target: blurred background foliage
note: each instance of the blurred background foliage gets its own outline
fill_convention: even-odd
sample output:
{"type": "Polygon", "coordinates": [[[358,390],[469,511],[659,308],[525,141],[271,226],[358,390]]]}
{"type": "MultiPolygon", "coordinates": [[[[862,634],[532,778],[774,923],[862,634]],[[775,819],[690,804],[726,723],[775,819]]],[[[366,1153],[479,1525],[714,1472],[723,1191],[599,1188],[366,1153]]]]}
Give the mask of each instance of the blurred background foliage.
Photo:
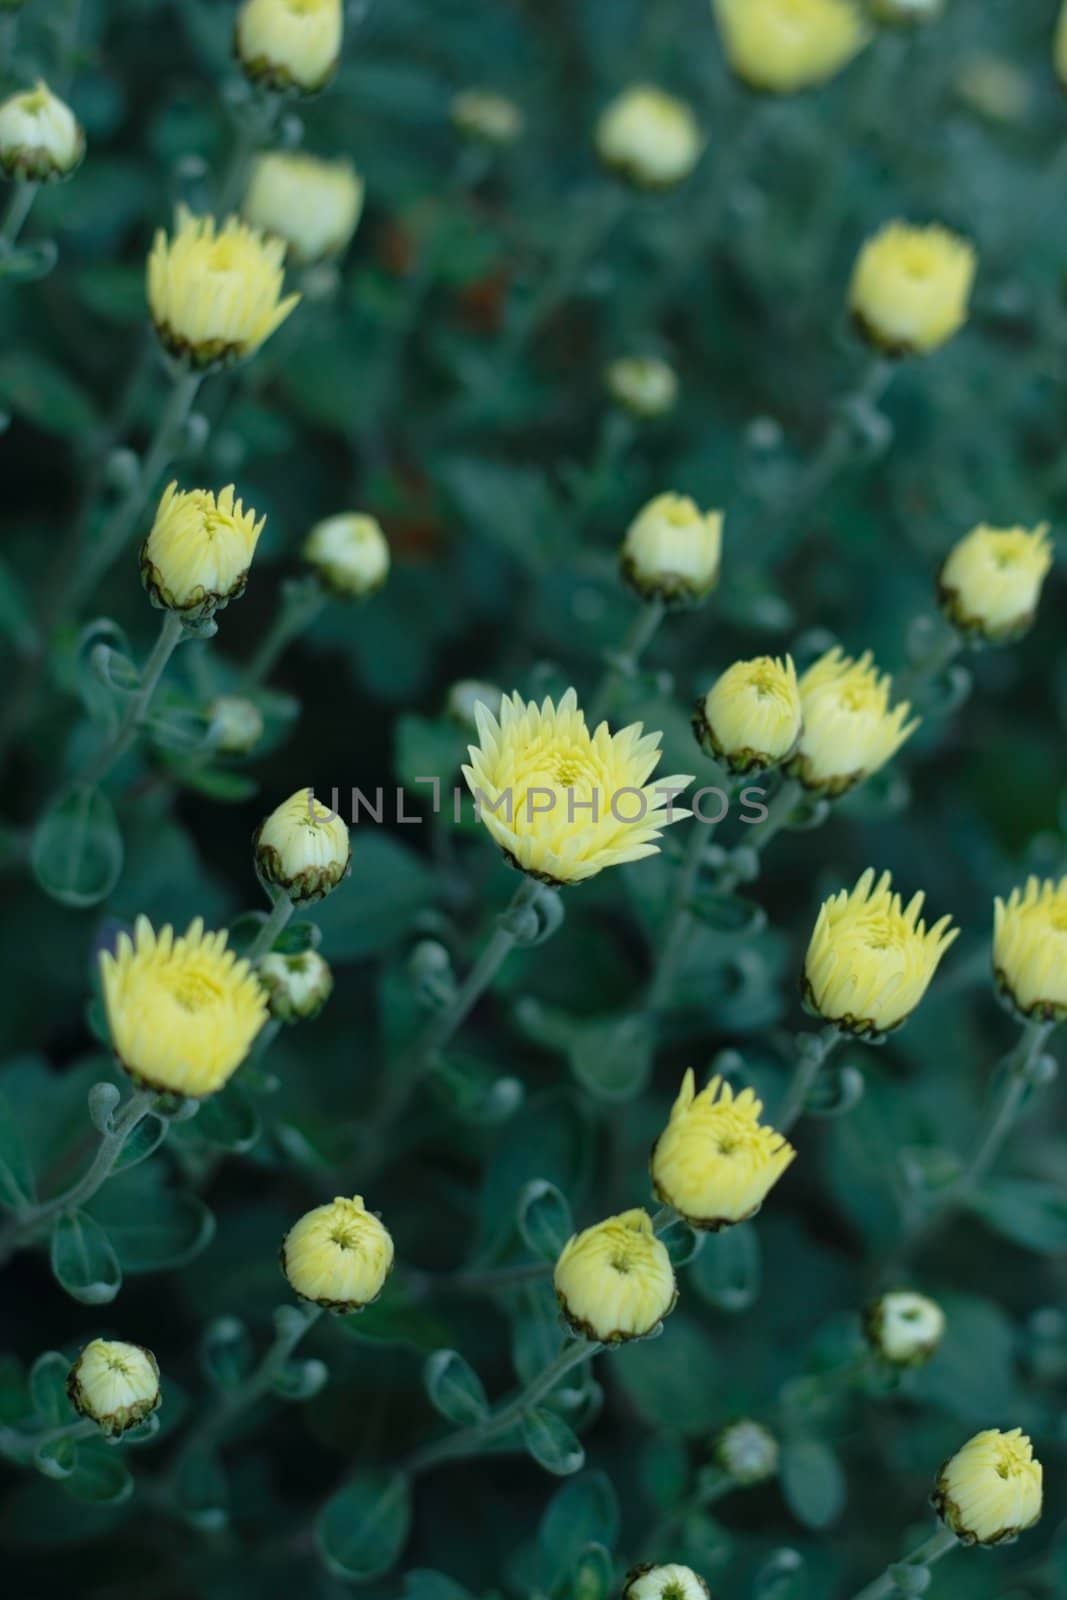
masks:
{"type": "MultiPolygon", "coordinates": [[[[495,1397],[532,1369],[552,1308],[543,1284],[479,1297],[430,1276],[524,1259],[513,1221],[518,1191],[533,1177],[559,1184],[580,1223],[647,1198],[645,1158],[684,1068],[740,1051],[746,1077],[773,1091],[800,1015],[796,978],[819,898],[875,863],[965,931],[915,1020],[882,1050],[847,1049],[868,1090],[848,1117],[801,1126],[800,1158],[757,1224],[712,1240],[682,1276],[682,1298],[661,1339],[600,1359],[582,1398],[587,1471],[562,1486],[513,1455],[455,1466],[420,1482],[401,1565],[368,1592],[408,1600],[585,1593],[574,1563],[586,1545],[693,1562],[716,1591],[791,1600],[846,1592],[904,1549],[939,1462],[980,1426],[1031,1430],[1050,1485],[1045,1523],[1013,1550],[953,1557],[934,1578],[945,1600],[1067,1596],[1062,1510],[1066,1213],[1062,1090],[1020,1129],[1001,1169],[1038,1184],[957,1222],[918,1259],[917,1283],[949,1309],[946,1345],[900,1392],[829,1401],[787,1450],[782,1479],[692,1517],[664,1549],[656,1531],[708,1458],[710,1434],[740,1412],[775,1424],[785,1384],[834,1364],[898,1226],[891,1179],[905,1151],[927,1167],[973,1140],[995,1060],[1014,1038],[986,980],[993,899],[1031,871],[1067,870],[1067,648],[1062,560],[1024,643],[973,658],[974,693],[951,717],[932,716],[889,773],[838,806],[828,827],[777,839],[757,892],[768,926],[746,942],[711,924],[693,933],[671,1022],[647,1082],[616,1031],[648,970],[678,847],[567,894],[566,926],[546,947],[519,954],[364,1177],[345,1158],[418,1004],[410,953],[420,935],[441,939],[462,969],[509,895],[512,877],[482,833],[427,814],[424,772],[452,781],[465,735],[443,712],[449,684],[466,675],[540,695],[574,682],[587,696],[636,609],[615,571],[624,526],[650,495],[668,487],[726,509],[723,583],[707,607],[669,619],[615,713],[665,730],[665,770],[711,772],[688,735],[688,705],[738,655],[820,649],[831,637],[898,669],[944,551],[974,523],[1063,522],[1067,108],[1050,66],[1054,0],[952,0],[935,26],[880,34],[825,89],[782,101],[754,96],[729,79],[705,0],[365,0],[349,6],[344,62],[326,94],[291,107],[283,136],[358,164],[369,199],[354,245],[250,366],[204,387],[207,442],[174,469],[183,486],[236,484],[268,521],[245,598],[222,613],[217,639],[185,647],[166,683],[163,716],[193,715],[234,679],[269,624],[310,524],[348,507],[379,516],[395,557],[388,587],[360,609],[331,605],[272,675],[271,734],[262,752],[205,773],[164,747],[128,755],[111,788],[125,855],[106,902],[79,911],[44,897],[28,868],[32,824],[88,739],[78,695],[94,692],[82,644],[38,632],[87,490],[115,445],[143,445],[166,390],[145,343],[143,256],[178,199],[209,208],[232,149],[232,8],[219,0],[29,0],[6,71],[10,88],[41,73],[72,102],[89,136],[85,166],[39,198],[25,238],[56,240],[58,264],[37,282],[0,282],[3,523],[0,588],[6,729],[0,1083],[40,1169],[59,1181],[85,1157],[85,1090],[109,1072],[89,1011],[95,946],[116,919],[226,922],[257,902],[248,837],[263,814],[301,783],[328,794],[407,783],[414,824],[356,829],[352,879],[315,911],[337,988],[319,1020],[280,1036],[258,1080],[206,1129],[197,1120],[94,1203],[103,1222],[162,1215],[177,1267],[139,1277],[163,1258],[127,1239],[122,1297],[103,1311],[71,1302],[31,1254],[7,1265],[0,1302],[0,1345],[22,1364],[106,1329],[153,1346],[164,1374],[166,1430],[205,1402],[196,1344],[210,1317],[238,1312],[262,1346],[281,1290],[276,1246],[296,1215],[352,1180],[390,1223],[403,1269],[366,1317],[313,1332],[331,1384],[304,1407],[252,1411],[226,1448],[228,1521],[183,1522],[144,1489],[123,1505],[80,1504],[45,1479],[4,1469],[0,1515],[10,1590],[97,1596],[331,1596],[345,1587],[316,1563],[307,1532],[314,1509],[347,1472],[384,1469],[434,1429],[420,1363],[437,1346],[462,1349],[495,1397]],[[877,416],[827,483],[807,475],[866,363],[842,310],[851,263],[864,236],[895,215],[945,222],[974,240],[981,261],[970,325],[934,359],[902,365],[877,416]],[[669,195],[626,193],[597,169],[590,128],[608,97],[648,79],[691,101],[708,142],[693,178],[669,195]],[[680,374],[678,409],[653,424],[625,419],[605,399],[603,368],[624,353],[663,354],[680,374]],[[526,132],[504,152],[472,151],[449,127],[451,94],[473,83],[516,99],[526,132]],[[169,1212],[168,1193],[198,1194],[217,1224],[205,1249],[196,1218],[169,1212]]],[[[156,628],[129,549],[81,614],[115,619],[140,659],[156,628]]]]}

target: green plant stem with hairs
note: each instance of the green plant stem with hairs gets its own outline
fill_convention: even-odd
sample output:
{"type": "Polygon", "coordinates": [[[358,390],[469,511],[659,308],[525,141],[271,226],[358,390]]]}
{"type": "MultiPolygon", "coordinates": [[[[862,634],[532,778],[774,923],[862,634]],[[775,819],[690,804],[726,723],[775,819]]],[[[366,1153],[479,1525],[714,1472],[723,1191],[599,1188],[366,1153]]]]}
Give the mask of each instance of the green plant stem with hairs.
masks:
{"type": "Polygon", "coordinates": [[[251,945],[245,953],[245,958],[249,963],[253,964],[270,952],[291,918],[295,908],[290,896],[283,888],[278,892],[270,911],[251,945]]]}
{"type": "Polygon", "coordinates": [[[315,578],[309,576],[284,585],[281,605],[242,677],[241,688],[246,692],[259,686],[270,675],[287,646],[305,630],[320,614],[326,603],[327,595],[315,578]]]}
{"type": "Polygon", "coordinates": [[[619,648],[608,655],[608,665],[591,699],[587,722],[592,730],[609,714],[621,683],[635,676],[644,652],[656,634],[667,613],[667,608],[662,600],[653,599],[643,602],[619,648]]]}
{"type": "Polygon", "coordinates": [[[21,181],[16,184],[0,227],[0,260],[14,249],[22,229],[29,216],[40,185],[33,181],[21,181]]]}
{"type": "Polygon", "coordinates": [[[100,1434],[99,1425],[90,1418],[78,1418],[68,1422],[35,1432],[26,1433],[17,1428],[0,1424],[0,1455],[17,1465],[28,1465],[41,1449],[65,1440],[76,1441],[100,1434]]]}
{"type": "Polygon", "coordinates": [[[115,734],[96,754],[78,776],[76,781],[90,785],[101,783],[133,743],[148,711],[165,669],[172,655],[184,636],[185,630],[180,614],[165,609],[156,643],[142,671],[138,689],[130,698],[115,734]]]}
{"type": "Polygon", "coordinates": [[[803,1113],[807,1102],[824,1065],[841,1040],[841,1033],[832,1024],[819,1032],[801,1035],[798,1045],[798,1057],[783,1100],[772,1120],[776,1131],[787,1133],[803,1113]]]}
{"type": "Polygon", "coordinates": [[[922,1589],[905,1587],[898,1583],[896,1575],[901,1568],[914,1569],[928,1568],[957,1546],[959,1541],[951,1531],[942,1527],[901,1562],[892,1565],[876,1579],[866,1586],[854,1596],[852,1600],[887,1600],[891,1597],[903,1594],[920,1594],[922,1589]]]}

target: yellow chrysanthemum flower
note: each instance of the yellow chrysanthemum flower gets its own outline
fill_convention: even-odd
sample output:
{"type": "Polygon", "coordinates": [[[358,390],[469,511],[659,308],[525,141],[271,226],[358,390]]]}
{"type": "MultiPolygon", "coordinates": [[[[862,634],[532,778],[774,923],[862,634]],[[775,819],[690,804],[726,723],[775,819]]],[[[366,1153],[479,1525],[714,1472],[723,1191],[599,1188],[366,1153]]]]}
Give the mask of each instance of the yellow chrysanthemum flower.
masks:
{"type": "Polygon", "coordinates": [[[629,88],[614,99],[600,115],[593,140],[602,163],[635,185],[646,188],[668,188],[688,178],[700,157],[703,143],[700,129],[689,105],[655,86],[642,84],[629,88]]]}
{"type": "Polygon", "coordinates": [[[651,420],[669,413],[677,403],[678,381],[675,371],[668,363],[657,357],[621,357],[610,363],[605,373],[605,383],[610,397],[633,416],[645,420],[651,420]]]}
{"type": "Polygon", "coordinates": [[[842,1031],[875,1038],[901,1025],[920,1003],[944,954],[959,934],[947,914],[929,929],[920,917],[925,895],[918,891],[904,908],[899,893],[893,892],[890,872],[886,872],[876,881],[873,867],[864,872],[853,889],[829,897],[821,906],[805,959],[804,995],[812,1010],[842,1031]]]}
{"type": "Polygon", "coordinates": [[[163,229],[157,230],[147,265],[147,293],[151,315],[160,342],[172,357],[195,370],[205,370],[237,362],[253,355],[289,315],[301,297],[297,294],[282,297],[285,246],[281,239],[266,237],[233,215],[219,228],[213,216],[198,217],[179,206],[176,230],[169,237],[163,229]]]}
{"type": "Polygon", "coordinates": [[[922,227],[892,221],[864,244],[854,267],[849,294],[850,311],[861,334],[882,353],[897,357],[931,352],[949,340],[965,324],[977,263],[975,251],[967,241],[938,225],[922,227]]]}
{"type": "Polygon", "coordinates": [[[152,1352],[140,1345],[96,1338],[85,1347],[71,1368],[67,1380],[67,1393],[73,1407],[79,1414],[96,1422],[107,1436],[116,1437],[139,1424],[159,1406],[161,1398],[158,1364],[152,1352]]]}
{"type": "Polygon", "coordinates": [[[274,150],[257,157],[242,206],[242,215],[252,227],[285,240],[291,258],[306,265],[343,252],[356,231],[364,203],[364,182],[348,160],[325,161],[303,153],[274,150]]]}
{"type": "Polygon", "coordinates": [[[348,828],[340,816],[316,800],[311,788],[301,788],[273,811],[261,824],[253,840],[257,870],[264,881],[285,891],[296,904],[309,903],[325,897],[349,874],[351,861],[351,846],[348,828]]]}
{"type": "Polygon", "coordinates": [[[248,963],[226,948],[226,932],[205,933],[202,919],[196,918],[179,938],[168,924],[156,935],[146,917],[139,916],[132,937],[120,932],[114,954],[105,950],[99,958],[104,999],[113,1047],[122,1066],[134,1079],[158,1091],[200,1098],[220,1090],[246,1057],[267,1016],[267,1000],[248,963]]]}
{"type": "Polygon", "coordinates": [[[1041,1516],[1043,1497],[1043,1473],[1041,1463],[1034,1458],[1031,1440],[1018,1428],[1006,1433],[994,1428],[977,1434],[940,1469],[932,1501],[944,1524],[965,1544],[995,1545],[1008,1542],[1037,1523],[1041,1516]]]}
{"type": "Polygon", "coordinates": [[[383,530],[375,518],[365,513],[341,513],[322,520],[311,529],[302,549],[303,558],[313,569],[323,586],[336,597],[349,600],[366,598],[375,593],[385,584],[390,568],[390,549],[383,530]]]}
{"type": "Polygon", "coordinates": [[[632,1569],[627,1575],[623,1590],[623,1600],[708,1600],[709,1590],[704,1580],[692,1568],[677,1563],[659,1564],[643,1563],[632,1569]]]}
{"type": "Polygon", "coordinates": [[[653,1231],[651,1218],[644,1209],[636,1208],[607,1219],[571,1237],[560,1254],[554,1270],[554,1287],[565,1318],[574,1331],[589,1339],[608,1345],[649,1335],[672,1309],[678,1295],[669,1253],[653,1231]]]}
{"type": "Polygon", "coordinates": [[[1043,583],[1053,563],[1053,551],[1046,523],[1029,530],[1020,527],[996,528],[983,524],[976,527],[952,548],[941,569],[938,582],[940,603],[947,616],[959,630],[993,643],[1017,639],[1029,628],[1036,614],[1043,583]]]}
{"type": "Polygon", "coordinates": [[[1067,875],[1057,882],[1029,877],[1024,889],[1015,888],[1006,902],[998,897],[995,902],[993,960],[995,979],[1001,991],[1025,1018],[1052,1022],[1067,1021],[1067,875]]]}
{"type": "Polygon", "coordinates": [[[720,511],[702,512],[691,498],[670,491],[656,496],[644,506],[627,530],[620,554],[620,572],[626,582],[645,600],[658,600],[669,605],[696,603],[708,596],[718,580],[721,558],[723,515],[720,511]]]}
{"type": "Polygon", "coordinates": [[[851,0],[711,0],[729,66],[750,88],[777,94],[790,94],[820,84],[837,74],[861,50],[870,35],[860,13],[851,0]]]}
{"type": "Polygon", "coordinates": [[[907,721],[911,705],[906,701],[890,709],[892,678],[879,672],[869,651],[854,660],[835,647],[818,659],[799,679],[802,729],[796,752],[785,769],[811,791],[838,797],[885,765],[919,725],[919,718],[907,721]]]}
{"type": "Polygon", "coordinates": [[[470,763],[462,768],[481,820],[513,865],[539,880],[556,885],[580,882],[607,868],[657,853],[662,828],[690,814],[673,806],[672,801],[692,780],[690,775],[673,775],[648,783],[659,759],[660,733],[643,734],[642,725],[633,724],[612,735],[605,721],[591,734],[572,687],[556,705],[547,697],[540,706],[517,695],[503,696],[497,718],[481,702],[474,707],[480,743],[469,747],[470,763]]]}
{"type": "Polygon", "coordinates": [[[235,52],[249,79],[277,91],[293,90],[311,94],[324,87],[335,72],[340,56],[343,36],[342,0],[245,0],[238,14],[235,31],[235,52]]]}
{"type": "Polygon", "coordinates": [[[9,177],[36,183],[58,180],[70,176],[83,159],[85,148],[85,133],[67,104],[51,92],[42,79],[33,88],[13,94],[0,105],[0,167],[9,177]]]}
{"type": "Polygon", "coordinates": [[[496,92],[471,88],[460,91],[453,96],[450,106],[450,119],[456,131],[468,138],[477,139],[489,145],[503,146],[513,143],[522,134],[524,123],[522,111],[512,100],[496,92]]]}
{"type": "Polygon", "coordinates": [[[151,530],[140,551],[141,578],[154,605],[177,612],[190,624],[205,620],[244,592],[254,552],[266,521],[236,498],[234,485],[227,486],[218,495],[202,489],[181,492],[173,481],[162,496],[151,530]]]}
{"type": "Polygon", "coordinates": [[[340,1197],[305,1214],[286,1235],[281,1248],[281,1265],[290,1285],[298,1297],[342,1314],[360,1310],[378,1298],[394,1262],[393,1238],[377,1216],[367,1210],[361,1195],[350,1198],[340,1197]]]}
{"type": "Polygon", "coordinates": [[[885,1362],[894,1367],[909,1367],[923,1364],[936,1352],[942,1340],[946,1326],[946,1318],[940,1306],[932,1299],[912,1291],[891,1291],[881,1296],[865,1308],[863,1316],[864,1334],[872,1350],[885,1362]]]}
{"type": "Polygon", "coordinates": [[[693,719],[694,734],[704,751],[737,775],[773,767],[788,759],[796,749],[801,734],[802,716],[799,689],[792,657],[780,659],[766,656],[736,663],[726,670],[697,706],[693,719]]]}
{"type": "Polygon", "coordinates": [[[779,1132],[759,1120],[763,1105],[750,1087],[737,1094],[716,1074],[698,1096],[692,1069],[687,1069],[667,1125],[654,1145],[650,1165],[655,1194],[695,1228],[715,1231],[753,1216],[795,1157],[795,1151],[779,1132]]]}

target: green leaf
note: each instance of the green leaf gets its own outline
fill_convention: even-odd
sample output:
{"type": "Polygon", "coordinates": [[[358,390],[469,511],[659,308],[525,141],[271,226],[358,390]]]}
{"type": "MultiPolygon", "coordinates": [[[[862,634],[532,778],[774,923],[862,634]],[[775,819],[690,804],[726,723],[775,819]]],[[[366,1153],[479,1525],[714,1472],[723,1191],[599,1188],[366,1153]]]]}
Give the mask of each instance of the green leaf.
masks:
{"type": "Polygon", "coordinates": [[[579,1083],[595,1097],[606,1102],[618,1102],[631,1099],[643,1089],[648,1080],[652,1061],[652,1037],[647,1018],[641,1014],[604,1018],[576,1024],[566,1047],[572,1070],[579,1083]]]}
{"type": "Polygon", "coordinates": [[[326,1503],[316,1522],[315,1535],[318,1550],[329,1571],[340,1578],[365,1583],[389,1571],[398,1558],[408,1537],[411,1518],[410,1488],[407,1475],[400,1471],[371,1470],[351,1480],[326,1503]]]}
{"type": "Polygon", "coordinates": [[[205,1532],[218,1531],[226,1526],[229,1516],[229,1501],[227,1481],[220,1461],[215,1452],[209,1449],[196,1449],[192,1453],[180,1455],[174,1479],[175,1502],[185,1519],[193,1526],[205,1532]]]}
{"type": "Polygon", "coordinates": [[[583,1446],[573,1431],[556,1413],[544,1408],[538,1408],[525,1414],[522,1420],[521,1431],[523,1442],[530,1455],[547,1471],[557,1476],[566,1476],[579,1470],[584,1465],[585,1455],[583,1446]]]}
{"type": "Polygon", "coordinates": [[[275,952],[290,955],[298,955],[318,948],[321,943],[321,931],[317,924],[304,920],[290,923],[276,938],[272,947],[275,952]]]}
{"type": "Polygon", "coordinates": [[[817,1531],[831,1526],[841,1515],[846,1501],[846,1479],[837,1457],[826,1443],[814,1437],[787,1439],[782,1448],[780,1471],[783,1496],[791,1512],[804,1526],[817,1531]]]}
{"type": "Polygon", "coordinates": [[[703,1298],[720,1310],[736,1314],[750,1308],[759,1296],[762,1279],[761,1249],[757,1229],[750,1223],[741,1223],[707,1236],[703,1248],[692,1264],[686,1281],[703,1298]]]}
{"type": "Polygon", "coordinates": [[[31,1166],[14,1113],[6,1097],[0,1095],[0,1206],[9,1209],[16,1209],[32,1203],[35,1195],[31,1166]]]}
{"type": "Polygon", "coordinates": [[[610,1550],[601,1544],[591,1543],[582,1550],[576,1559],[567,1584],[567,1591],[573,1600],[607,1600],[615,1591],[614,1564],[610,1550]]]}
{"type": "Polygon", "coordinates": [[[1042,1254],[1057,1255],[1067,1250],[1067,1192],[1042,1180],[1014,1177],[992,1177],[984,1180],[976,1192],[968,1198],[968,1207],[997,1233],[1026,1248],[1042,1254]]]}
{"type": "Polygon", "coordinates": [[[670,1316],[663,1338],[635,1341],[612,1353],[612,1372],[638,1413],[652,1426],[671,1428],[692,1437],[718,1424],[730,1401],[719,1377],[714,1337],[680,1310],[670,1316]]]}
{"type": "Polygon", "coordinates": [[[247,1327],[238,1317],[225,1315],[214,1319],[204,1331],[200,1345],[200,1362],[206,1377],[221,1389],[235,1389],[251,1371],[255,1360],[255,1350],[247,1327]]]}
{"type": "Polygon", "coordinates": [[[353,837],[353,871],[351,877],[315,909],[316,920],[332,960],[353,961],[378,953],[405,935],[416,913],[431,897],[432,877],[425,863],[410,849],[379,829],[372,831],[365,828],[353,837]]]}
{"type": "Polygon", "coordinates": [[[39,353],[26,350],[10,350],[0,357],[0,404],[46,432],[73,438],[83,436],[92,430],[96,421],[96,409],[90,397],[61,369],[39,353]]]}
{"type": "Polygon", "coordinates": [[[402,1600],[472,1600],[469,1591],[445,1575],[428,1569],[413,1569],[404,1574],[402,1600]]]}
{"type": "Polygon", "coordinates": [[[344,1331],[358,1340],[389,1345],[406,1345],[421,1351],[429,1352],[440,1346],[442,1339],[449,1336],[449,1328],[437,1314],[420,1300],[398,1275],[394,1274],[387,1282],[380,1297],[362,1311],[339,1319],[344,1331]]]}
{"type": "Polygon", "coordinates": [[[94,1504],[119,1503],[132,1495],[134,1481],[119,1452],[102,1442],[90,1441],[78,1445],[76,1466],[63,1485],[64,1491],[76,1499],[94,1504]]]}
{"type": "Polygon", "coordinates": [[[33,619],[34,610],[21,581],[6,561],[0,560],[0,631],[11,639],[17,654],[27,656],[36,649],[38,641],[38,629],[33,619]]]}
{"type": "Polygon", "coordinates": [[[743,940],[755,937],[766,925],[767,919],[765,911],[756,903],[737,895],[726,895],[714,893],[699,893],[690,903],[690,909],[694,917],[717,933],[729,935],[732,939],[743,940]]]}
{"type": "Polygon", "coordinates": [[[329,1379],[329,1370],[325,1363],[315,1357],[289,1361],[272,1376],[271,1385],[274,1392],[287,1401],[305,1401],[312,1398],[324,1388],[329,1379]]]}
{"type": "Polygon", "coordinates": [[[167,1137],[169,1126],[167,1120],[149,1113],[141,1121],[126,1140],[113,1170],[115,1174],[134,1167],[154,1153],[167,1137]]]}
{"type": "Polygon", "coordinates": [[[33,832],[30,849],[31,865],[41,889],[60,903],[75,908],[87,908],[106,898],[118,880],[123,865],[123,845],[112,804],[100,789],[78,782],[62,792],[41,818],[33,832]]]}
{"type": "Polygon", "coordinates": [[[74,1298],[85,1304],[98,1305],[110,1302],[118,1293],[122,1283],[122,1270],[111,1240],[103,1227],[84,1210],[61,1214],[53,1229],[51,1241],[51,1265],[53,1274],[62,1287],[74,1298]]]}
{"type": "Polygon", "coordinates": [[[541,1259],[555,1261],[574,1231],[573,1219],[569,1203],[557,1186],[543,1179],[534,1179],[524,1187],[519,1196],[517,1210],[517,1221],[520,1234],[528,1249],[541,1259]]]}
{"type": "Polygon", "coordinates": [[[71,1361],[59,1351],[49,1351],[41,1354],[34,1363],[29,1376],[30,1395],[34,1411],[44,1425],[57,1426],[71,1419],[73,1412],[67,1393],[67,1384],[71,1368],[71,1361]]]}
{"type": "Polygon", "coordinates": [[[424,1386],[431,1403],[440,1414],[457,1426],[468,1426],[482,1421],[490,1415],[489,1402],[482,1381],[462,1356],[453,1350],[444,1349],[433,1352],[426,1361],[423,1371],[424,1386]]]}
{"type": "Polygon", "coordinates": [[[46,1477],[57,1481],[68,1478],[76,1467],[78,1458],[78,1443],[72,1438],[68,1436],[43,1442],[33,1453],[34,1466],[46,1477]]]}
{"type": "Polygon", "coordinates": [[[106,1226],[122,1269],[133,1274],[180,1266],[191,1260],[207,1246],[214,1234],[215,1226],[213,1214],[197,1196],[188,1192],[157,1188],[126,1191],[120,1180],[103,1188],[91,1203],[92,1212],[106,1226]]]}
{"type": "Polygon", "coordinates": [[[204,1100],[191,1129],[192,1133],[221,1148],[236,1153],[243,1153],[253,1148],[260,1138],[261,1126],[259,1115],[253,1103],[237,1084],[230,1083],[217,1093],[204,1100]]]}
{"type": "Polygon", "coordinates": [[[538,1540],[542,1551],[551,1563],[551,1574],[547,1587],[554,1590],[560,1582],[569,1576],[589,1546],[613,1548],[619,1532],[620,1516],[616,1492],[608,1476],[601,1471],[587,1471],[566,1484],[553,1496],[540,1525],[538,1540]]]}
{"type": "Polygon", "coordinates": [[[451,1115],[474,1126],[495,1126],[512,1117],[524,1100],[524,1090],[521,1081],[513,1076],[500,1074],[498,1070],[477,1058],[450,1053],[444,1057],[437,1057],[431,1065],[430,1083],[451,1115]]]}

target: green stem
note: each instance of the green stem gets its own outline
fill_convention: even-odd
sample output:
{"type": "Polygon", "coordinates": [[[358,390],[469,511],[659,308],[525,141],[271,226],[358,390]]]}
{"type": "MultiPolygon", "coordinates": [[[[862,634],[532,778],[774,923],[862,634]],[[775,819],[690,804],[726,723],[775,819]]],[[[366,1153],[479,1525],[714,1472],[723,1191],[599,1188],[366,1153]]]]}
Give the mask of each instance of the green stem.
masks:
{"type": "Polygon", "coordinates": [[[842,1037],[835,1027],[829,1026],[817,1034],[807,1033],[801,1037],[810,1043],[800,1049],[791,1079],[780,1107],[773,1119],[773,1126],[781,1133],[787,1133],[803,1113],[808,1099],[823,1066],[842,1037]]]}
{"type": "Polygon", "coordinates": [[[666,615],[666,608],[662,600],[654,599],[643,603],[618,651],[611,656],[607,667],[592,697],[588,722],[593,729],[610,710],[621,680],[635,676],[643,654],[658,630],[666,615]]]}
{"type": "Polygon", "coordinates": [[[898,703],[903,700],[912,701],[933,680],[940,676],[955,659],[962,649],[964,641],[960,633],[947,622],[942,619],[929,648],[920,659],[910,664],[894,678],[894,698],[898,703]]]}
{"type": "Polygon", "coordinates": [[[35,181],[20,181],[15,186],[0,231],[0,256],[12,250],[28,217],[40,186],[35,181]]]}
{"type": "Polygon", "coordinates": [[[533,335],[572,291],[593,254],[601,247],[622,217],[626,203],[626,194],[620,184],[604,188],[585,208],[573,226],[563,228],[563,248],[541,281],[541,285],[524,310],[515,320],[503,342],[502,369],[505,374],[522,353],[533,335]]]}
{"type": "Polygon", "coordinates": [[[678,1220],[674,1207],[669,1204],[664,1204],[658,1208],[652,1217],[652,1231],[658,1235],[666,1231],[678,1220]]]}
{"type": "Polygon", "coordinates": [[[708,826],[695,816],[691,821],[690,833],[681,867],[677,875],[659,955],[647,996],[646,1008],[653,1015],[663,1010],[669,1003],[675,988],[678,970],[683,956],[692,921],[691,905],[698,885],[701,867],[710,835],[708,826]]]}
{"type": "Polygon", "coordinates": [[[315,580],[310,579],[305,582],[295,582],[285,590],[282,603],[272,623],[243,674],[241,685],[246,692],[259,686],[271,673],[287,646],[320,614],[326,603],[326,595],[315,580]]]}
{"type": "Polygon", "coordinates": [[[295,909],[289,894],[284,890],[280,890],[270,912],[249,949],[245,954],[245,959],[253,964],[270,951],[281,933],[287,925],[295,909]]]}
{"type": "Polygon", "coordinates": [[[106,777],[132,744],[146,715],[167,664],[184,635],[184,625],[179,614],[165,609],[156,643],[143,669],[139,688],[131,698],[114,736],[94,757],[79,776],[78,781],[90,785],[98,784],[106,777]]]}
{"type": "Polygon", "coordinates": [[[852,1600],[886,1600],[890,1597],[909,1592],[898,1586],[894,1573],[897,1567],[928,1567],[940,1559],[958,1544],[957,1537],[946,1528],[941,1528],[900,1563],[893,1564],[878,1578],[866,1586],[854,1596],[852,1600]]]}
{"type": "MultiPolygon", "coordinates": [[[[803,793],[803,785],[795,778],[783,777],[778,788],[767,806],[767,815],[759,822],[746,827],[743,848],[754,851],[759,859],[768,845],[787,824],[803,793]]],[[[732,892],[741,880],[741,875],[736,866],[727,861],[715,880],[715,890],[724,894],[732,892]]]]}
{"type": "Polygon", "coordinates": [[[219,185],[217,214],[221,220],[240,203],[244,196],[250,164],[260,145],[270,138],[275,126],[282,103],[281,96],[257,89],[252,102],[238,121],[236,137],[229,162],[219,185]]]}
{"type": "Polygon", "coordinates": [[[29,1463],[37,1452],[43,1448],[64,1439],[76,1440],[100,1433],[98,1424],[89,1418],[79,1418],[66,1423],[32,1433],[24,1433],[16,1428],[0,1425],[0,1455],[20,1465],[29,1463]]]}

